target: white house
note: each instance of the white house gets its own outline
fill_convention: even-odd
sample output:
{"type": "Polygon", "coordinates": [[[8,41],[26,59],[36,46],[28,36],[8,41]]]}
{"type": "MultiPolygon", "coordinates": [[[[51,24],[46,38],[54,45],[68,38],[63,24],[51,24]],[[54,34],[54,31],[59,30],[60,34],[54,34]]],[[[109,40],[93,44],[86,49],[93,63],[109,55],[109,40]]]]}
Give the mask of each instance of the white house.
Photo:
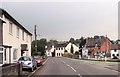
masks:
{"type": "Polygon", "coordinates": [[[54,46],[47,46],[45,47],[46,49],[46,55],[49,57],[51,57],[53,52],[54,52],[55,49],[54,46]]]}
{"type": "Polygon", "coordinates": [[[71,46],[73,46],[73,53],[76,53],[74,52],[79,51],[79,47],[74,44],[70,43],[65,47],[65,50],[67,50],[67,52],[71,53],[70,50],[71,50],[71,46]]]}
{"type": "Polygon", "coordinates": [[[117,59],[116,58],[120,59],[120,44],[113,44],[111,48],[111,52],[110,50],[111,54],[111,58],[113,59],[117,59]]]}
{"type": "Polygon", "coordinates": [[[73,46],[73,53],[76,53],[74,52],[79,51],[79,46],[78,48],[75,44],[69,43],[70,44],[66,43],[61,43],[63,44],[59,44],[55,46],[55,57],[62,57],[65,51],[68,51],[66,52],[71,53],[70,50],[71,50],[71,46],[73,46]]]}
{"type": "Polygon", "coordinates": [[[9,14],[4,10],[2,9],[0,9],[1,12],[2,10],[2,14],[0,14],[0,65],[7,63],[12,63],[16,62],[16,59],[17,61],[19,57],[24,56],[31,56],[31,46],[32,38],[32,34],[26,29],[17,21],[9,14]]]}
{"type": "Polygon", "coordinates": [[[55,57],[62,57],[64,53],[65,49],[65,47],[68,45],[65,43],[61,44],[59,44],[55,46],[55,57]]]}

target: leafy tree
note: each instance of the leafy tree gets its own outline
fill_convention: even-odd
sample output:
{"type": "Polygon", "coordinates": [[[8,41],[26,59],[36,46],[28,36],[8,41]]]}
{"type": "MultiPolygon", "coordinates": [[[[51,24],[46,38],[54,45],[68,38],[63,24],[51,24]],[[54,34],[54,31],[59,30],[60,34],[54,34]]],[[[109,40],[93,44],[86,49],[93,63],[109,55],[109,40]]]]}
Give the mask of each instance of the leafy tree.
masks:
{"type": "Polygon", "coordinates": [[[74,45],[75,41],[74,38],[70,38],[69,42],[73,43],[74,45]]]}
{"type": "MultiPolygon", "coordinates": [[[[47,40],[45,38],[41,38],[43,39],[37,40],[37,52],[38,52],[42,55],[46,54],[45,53],[45,47],[47,44],[47,40]]],[[[32,55],[37,55],[37,53],[35,51],[35,39],[32,43],[32,48],[31,46],[32,51],[32,55]]]]}
{"type": "Polygon", "coordinates": [[[55,45],[59,44],[58,43],[58,41],[56,40],[49,40],[48,44],[55,45]]]}
{"type": "Polygon", "coordinates": [[[75,42],[75,44],[79,44],[80,43],[80,39],[76,39],[75,42]]]}
{"type": "Polygon", "coordinates": [[[82,58],[82,49],[81,49],[83,45],[85,45],[86,41],[86,38],[85,40],[82,36],[80,39],[79,47],[80,49],[79,51],[82,58]]]}
{"type": "Polygon", "coordinates": [[[76,51],[75,54],[78,55],[79,55],[79,51],[76,51]]]}
{"type": "Polygon", "coordinates": [[[79,47],[82,48],[82,47],[86,42],[86,38],[85,40],[82,36],[80,39],[79,47]]]}

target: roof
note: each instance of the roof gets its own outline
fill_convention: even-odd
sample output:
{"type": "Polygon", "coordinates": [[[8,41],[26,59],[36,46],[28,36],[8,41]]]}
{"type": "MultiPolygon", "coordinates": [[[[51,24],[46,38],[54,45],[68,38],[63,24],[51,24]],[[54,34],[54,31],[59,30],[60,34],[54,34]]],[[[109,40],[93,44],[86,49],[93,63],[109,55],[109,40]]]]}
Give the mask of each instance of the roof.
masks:
{"type": "Polygon", "coordinates": [[[119,50],[120,50],[120,44],[112,44],[111,49],[112,50],[116,50],[114,49],[119,50]]]}
{"type": "Polygon", "coordinates": [[[0,18],[0,24],[2,22],[3,23],[7,23],[5,21],[0,18]]]}
{"type": "Polygon", "coordinates": [[[65,43],[61,43],[63,44],[57,44],[55,47],[55,48],[60,47],[65,47],[69,44],[65,43]]]}
{"type": "Polygon", "coordinates": [[[87,38],[86,41],[86,45],[85,43],[86,47],[95,47],[97,45],[99,48],[101,46],[104,41],[105,41],[106,37],[100,36],[96,38],[95,37],[93,38],[87,38]]]}
{"type": "Polygon", "coordinates": [[[50,46],[49,44],[46,49],[47,50],[51,50],[52,48],[51,44],[50,46]]]}
{"type": "Polygon", "coordinates": [[[18,22],[9,14],[3,9],[0,8],[0,12],[1,10],[3,15],[4,13],[5,17],[6,17],[10,20],[20,28],[30,35],[32,36],[32,33],[31,33],[26,29],[18,22]]]}

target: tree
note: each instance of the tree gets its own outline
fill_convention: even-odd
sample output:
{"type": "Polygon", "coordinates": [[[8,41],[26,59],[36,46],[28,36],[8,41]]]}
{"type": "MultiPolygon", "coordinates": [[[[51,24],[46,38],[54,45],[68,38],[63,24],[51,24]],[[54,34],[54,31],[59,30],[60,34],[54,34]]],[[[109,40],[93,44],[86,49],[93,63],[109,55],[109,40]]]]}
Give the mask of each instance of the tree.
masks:
{"type": "MultiPolygon", "coordinates": [[[[47,44],[47,40],[45,38],[41,38],[43,39],[37,40],[37,52],[38,52],[42,55],[46,54],[45,53],[45,47],[47,44]]],[[[32,42],[32,47],[31,48],[32,50],[32,54],[36,54],[35,51],[35,41],[32,42]]]]}
{"type": "Polygon", "coordinates": [[[74,50],[73,45],[71,45],[70,51],[73,55],[74,50]]]}
{"type": "Polygon", "coordinates": [[[75,44],[79,44],[80,43],[80,39],[76,39],[75,42],[75,44]]]}
{"type": "Polygon", "coordinates": [[[59,44],[58,43],[58,41],[56,40],[49,40],[48,44],[55,45],[59,44]]]}
{"type": "Polygon", "coordinates": [[[74,38],[70,38],[69,42],[73,43],[74,45],[75,41],[74,38]]]}
{"type": "Polygon", "coordinates": [[[75,54],[78,55],[79,55],[79,51],[76,51],[75,54]]]}
{"type": "Polygon", "coordinates": [[[80,39],[79,47],[82,48],[82,47],[86,42],[86,38],[85,40],[82,36],[80,39]]]}
{"type": "Polygon", "coordinates": [[[79,46],[80,50],[79,51],[82,58],[82,46],[85,45],[86,41],[86,39],[85,39],[82,37],[81,36],[79,46]]]}

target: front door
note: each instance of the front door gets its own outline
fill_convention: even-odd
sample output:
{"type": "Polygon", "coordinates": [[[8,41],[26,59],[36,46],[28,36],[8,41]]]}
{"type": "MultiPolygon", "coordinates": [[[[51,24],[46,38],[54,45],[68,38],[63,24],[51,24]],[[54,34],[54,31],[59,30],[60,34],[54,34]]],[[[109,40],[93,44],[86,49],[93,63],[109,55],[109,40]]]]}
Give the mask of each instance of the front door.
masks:
{"type": "Polygon", "coordinates": [[[0,65],[1,67],[4,63],[4,48],[2,47],[0,47],[0,65]]]}

